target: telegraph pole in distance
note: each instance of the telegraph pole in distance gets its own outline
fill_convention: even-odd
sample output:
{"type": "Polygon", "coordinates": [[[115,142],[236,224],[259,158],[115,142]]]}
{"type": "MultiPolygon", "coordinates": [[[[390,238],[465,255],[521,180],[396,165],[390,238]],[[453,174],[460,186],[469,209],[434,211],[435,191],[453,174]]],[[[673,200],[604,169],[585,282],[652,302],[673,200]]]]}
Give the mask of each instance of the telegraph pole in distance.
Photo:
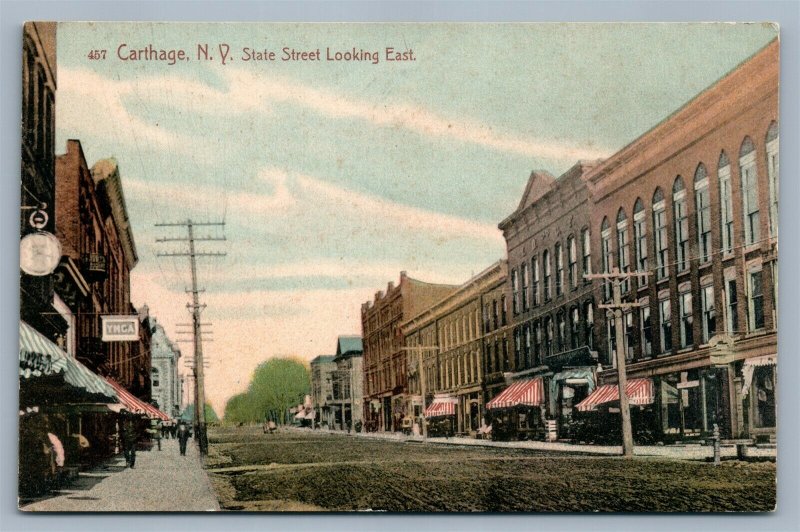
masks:
{"type": "Polygon", "coordinates": [[[611,273],[585,274],[583,278],[610,280],[612,284],[612,304],[599,304],[597,308],[606,309],[612,312],[615,320],[616,363],[618,375],[618,384],[622,430],[623,456],[629,458],[633,456],[633,440],[629,401],[626,391],[627,387],[626,358],[624,345],[623,320],[623,310],[641,307],[639,302],[625,303],[621,302],[621,282],[633,277],[642,277],[647,275],[651,272],[620,272],[614,266],[611,273]]]}
{"type": "Polygon", "coordinates": [[[206,456],[208,445],[206,429],[204,377],[204,366],[201,329],[200,312],[206,306],[199,303],[199,294],[196,263],[197,257],[221,257],[227,254],[220,252],[197,252],[195,248],[195,241],[224,241],[225,237],[195,237],[193,229],[197,226],[224,226],[225,222],[194,222],[190,218],[186,222],[168,223],[157,223],[155,227],[187,227],[188,238],[167,238],[157,239],[157,242],[189,242],[189,252],[158,253],[157,256],[162,257],[170,256],[175,257],[189,257],[190,261],[192,281],[192,303],[186,306],[191,309],[192,317],[194,353],[195,395],[195,420],[197,428],[195,432],[195,437],[198,441],[201,455],[206,456]]]}

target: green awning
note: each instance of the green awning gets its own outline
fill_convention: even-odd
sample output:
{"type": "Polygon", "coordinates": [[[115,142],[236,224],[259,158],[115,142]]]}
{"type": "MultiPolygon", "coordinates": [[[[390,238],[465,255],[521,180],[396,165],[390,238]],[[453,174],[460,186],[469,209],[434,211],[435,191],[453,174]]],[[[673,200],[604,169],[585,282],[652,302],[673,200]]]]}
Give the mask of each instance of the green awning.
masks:
{"type": "Polygon", "coordinates": [[[19,363],[19,371],[20,381],[29,380],[38,377],[63,376],[63,380],[68,384],[92,394],[106,397],[111,402],[118,402],[117,395],[113,388],[104,380],[68,354],[25,322],[19,321],[20,340],[19,363]]]}

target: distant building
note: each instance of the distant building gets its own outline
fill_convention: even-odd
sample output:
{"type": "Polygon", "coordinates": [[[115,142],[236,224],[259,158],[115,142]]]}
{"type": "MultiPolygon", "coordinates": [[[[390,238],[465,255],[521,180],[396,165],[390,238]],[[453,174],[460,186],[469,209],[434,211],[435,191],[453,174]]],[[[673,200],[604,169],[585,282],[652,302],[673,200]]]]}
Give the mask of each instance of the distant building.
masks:
{"type": "Polygon", "coordinates": [[[324,423],[331,428],[334,422],[334,402],[333,387],[334,375],[336,371],[336,364],[332,355],[322,355],[315,358],[310,362],[311,377],[311,400],[315,415],[315,422],[324,423]]]}
{"type": "Polygon", "coordinates": [[[175,418],[179,417],[181,404],[181,382],[178,369],[181,352],[177,345],[169,339],[163,326],[153,317],[148,315],[148,309],[146,305],[139,312],[151,332],[150,350],[151,354],[151,368],[150,375],[152,400],[156,402],[160,410],[175,418]]]}
{"type": "Polygon", "coordinates": [[[510,336],[506,297],[504,291],[507,274],[507,263],[503,259],[467,281],[453,292],[415,316],[400,325],[407,349],[409,403],[406,412],[420,426],[425,416],[429,423],[446,424],[449,432],[475,434],[483,423],[484,407],[484,379],[487,355],[500,351],[502,344],[507,349],[510,336]],[[425,396],[423,399],[420,378],[425,377],[425,396]],[[425,371],[420,373],[420,361],[425,371]],[[502,331],[498,337],[494,331],[502,331]]]}
{"type": "Polygon", "coordinates": [[[376,293],[374,301],[362,304],[362,335],[364,347],[364,419],[368,430],[392,431],[401,430],[408,403],[407,376],[407,360],[403,335],[400,326],[404,322],[456,290],[457,286],[425,283],[408,277],[405,272],[401,272],[399,285],[389,282],[385,295],[382,291],[376,293]]]}
{"type": "Polygon", "coordinates": [[[345,430],[362,421],[363,407],[363,348],[361,336],[340,336],[337,340],[337,348],[334,360],[336,368],[333,378],[333,396],[334,422],[336,428],[345,430]]]}

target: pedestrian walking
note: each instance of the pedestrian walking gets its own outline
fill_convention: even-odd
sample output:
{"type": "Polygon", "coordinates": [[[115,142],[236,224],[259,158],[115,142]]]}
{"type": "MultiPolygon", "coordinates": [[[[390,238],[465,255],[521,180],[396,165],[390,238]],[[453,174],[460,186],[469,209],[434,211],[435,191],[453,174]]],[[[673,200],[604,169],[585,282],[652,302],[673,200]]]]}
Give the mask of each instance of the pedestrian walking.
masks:
{"type": "Polygon", "coordinates": [[[177,429],[177,435],[179,442],[180,454],[185,457],[186,451],[187,443],[190,436],[190,432],[186,424],[182,420],[177,429]]]}
{"type": "Polygon", "coordinates": [[[133,416],[127,416],[122,425],[122,432],[123,450],[127,466],[131,468],[135,468],[136,450],[139,438],[139,428],[133,416]]]}

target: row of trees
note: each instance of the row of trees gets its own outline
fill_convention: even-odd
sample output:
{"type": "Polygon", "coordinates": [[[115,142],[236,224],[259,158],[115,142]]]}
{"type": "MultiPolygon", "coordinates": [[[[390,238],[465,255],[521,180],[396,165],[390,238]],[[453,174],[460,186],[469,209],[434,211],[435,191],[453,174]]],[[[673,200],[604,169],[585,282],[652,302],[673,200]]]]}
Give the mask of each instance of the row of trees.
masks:
{"type": "Polygon", "coordinates": [[[310,378],[308,369],[303,362],[290,358],[276,358],[260,364],[256,369],[246,392],[231,397],[226,404],[224,415],[225,422],[232,423],[262,422],[269,418],[279,423],[288,423],[287,414],[288,409],[301,403],[310,390],[310,378]]]}

